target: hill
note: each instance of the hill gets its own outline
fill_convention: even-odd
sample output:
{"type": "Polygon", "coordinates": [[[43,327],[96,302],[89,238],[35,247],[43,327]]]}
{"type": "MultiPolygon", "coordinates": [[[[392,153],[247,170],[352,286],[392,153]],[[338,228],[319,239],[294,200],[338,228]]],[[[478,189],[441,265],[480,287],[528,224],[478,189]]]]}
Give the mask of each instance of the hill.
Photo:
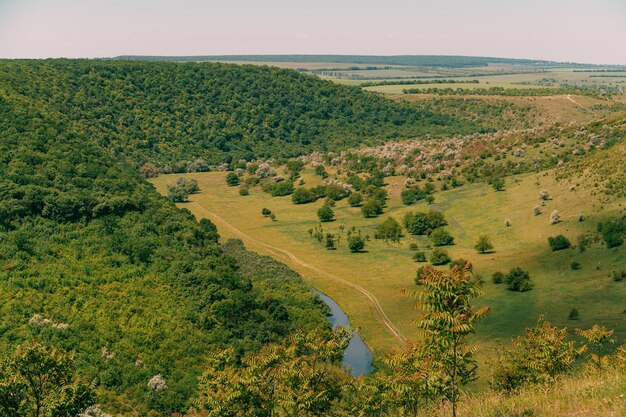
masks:
{"type": "MultiPolygon", "coordinates": [[[[560,63],[553,61],[525,59],[444,55],[404,55],[386,56],[364,55],[316,55],[210,55],[188,56],[120,56],[113,58],[119,60],[173,61],[181,62],[190,61],[254,62],[269,62],[332,63],[382,65],[423,66],[457,68],[486,66],[490,64],[500,64],[546,66],[572,65],[572,63],[560,63]]],[[[587,64],[575,64],[582,67],[595,67],[595,65],[587,64]]]]}
{"type": "Polygon", "coordinates": [[[72,60],[51,60],[47,61],[0,61],[1,88],[27,98],[36,98],[70,119],[77,129],[117,155],[122,155],[137,167],[149,161],[165,172],[202,171],[210,165],[262,158],[296,156],[317,150],[330,151],[393,139],[455,132],[468,133],[481,130],[479,125],[392,101],[353,87],[342,86],[294,71],[267,67],[230,65],[215,63],[170,63],[72,60]]]}
{"type": "Polygon", "coordinates": [[[245,250],[238,247],[238,261],[222,252],[215,226],[206,220],[197,223],[189,211],[177,209],[137,175],[135,169],[97,144],[73,120],[47,103],[43,93],[40,100],[5,89],[0,92],[0,337],[0,382],[5,385],[4,358],[20,344],[31,340],[76,353],[77,372],[98,388],[100,400],[111,410],[126,415],[131,409],[165,415],[186,410],[196,381],[206,363],[205,351],[213,347],[231,347],[242,353],[260,348],[263,344],[283,339],[297,328],[327,329],[324,311],[302,280],[279,270],[266,270],[272,279],[289,281],[289,287],[255,286],[246,270],[245,250]],[[160,374],[169,389],[155,397],[147,381],[160,374]]]}

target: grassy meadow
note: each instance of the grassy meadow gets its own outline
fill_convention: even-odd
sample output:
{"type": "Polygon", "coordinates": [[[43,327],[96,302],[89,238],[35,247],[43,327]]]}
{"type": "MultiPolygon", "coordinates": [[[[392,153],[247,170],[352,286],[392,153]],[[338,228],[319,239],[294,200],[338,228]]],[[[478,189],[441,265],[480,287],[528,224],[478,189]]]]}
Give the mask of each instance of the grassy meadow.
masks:
{"type": "MultiPolygon", "coordinates": [[[[347,247],[345,230],[336,250],[330,251],[308,234],[308,230],[319,224],[316,213],[323,201],[295,206],[289,197],[272,197],[256,187],[250,189],[250,196],[239,196],[238,187],[225,186],[225,172],[183,174],[198,181],[201,192],[190,197],[190,202],[181,204],[199,217],[208,217],[215,221],[222,237],[239,237],[253,250],[276,257],[301,273],[310,284],[334,298],[348,315],[365,340],[375,351],[388,350],[399,343],[379,321],[371,305],[358,291],[294,261],[275,248],[287,250],[301,261],[364,287],[378,299],[389,319],[410,339],[416,337],[412,321],[416,314],[412,307],[412,300],[402,294],[402,289],[413,287],[416,269],[422,264],[413,262],[408,244],[415,241],[422,250],[430,251],[428,238],[405,235],[398,245],[373,239],[375,226],[390,215],[401,221],[406,211],[435,209],[444,212],[449,222],[448,228],[455,238],[455,245],[446,247],[452,259],[463,258],[472,261],[476,272],[485,280],[485,294],[479,302],[493,308],[490,316],[481,324],[476,338],[483,346],[482,355],[490,355],[498,343],[506,343],[536,321],[541,314],[560,326],[587,327],[599,323],[616,330],[617,339],[626,339],[626,284],[611,280],[612,271],[626,269],[626,250],[624,246],[610,249],[597,245],[580,254],[576,248],[552,253],[547,244],[548,237],[562,233],[575,244],[578,235],[594,230],[597,222],[624,211],[619,201],[600,210],[600,197],[584,187],[570,192],[571,183],[565,181],[557,182],[551,171],[539,174],[528,174],[507,178],[506,191],[496,192],[487,184],[473,184],[437,193],[432,207],[423,202],[409,208],[401,203],[400,192],[403,188],[404,177],[386,177],[387,189],[390,195],[385,213],[377,218],[364,219],[359,208],[349,207],[345,200],[338,202],[334,210],[337,220],[323,224],[324,232],[340,234],[339,226],[344,225],[346,231],[354,226],[373,238],[366,245],[366,253],[351,253],[347,247]],[[509,292],[504,286],[491,283],[491,274],[496,271],[507,271],[516,265],[528,270],[535,285],[533,290],[523,293],[509,292]],[[491,236],[496,252],[479,255],[473,247],[480,234],[491,236]],[[538,194],[545,188],[552,196],[538,216],[533,215],[533,207],[539,203],[538,194]],[[551,210],[558,210],[564,221],[555,225],[548,224],[551,210]],[[261,208],[269,208],[277,217],[275,222],[261,215],[261,208]],[[570,321],[567,316],[573,307],[580,312],[580,320],[570,321]],[[570,265],[575,260],[583,266],[580,270],[571,270],[570,265]],[[504,226],[505,219],[510,219],[512,226],[504,226]],[[581,223],[577,218],[581,213],[586,217],[581,223]]],[[[152,181],[158,191],[165,193],[167,184],[175,181],[179,174],[161,176],[152,181]]],[[[303,175],[307,188],[321,182],[308,167],[303,175]]]]}

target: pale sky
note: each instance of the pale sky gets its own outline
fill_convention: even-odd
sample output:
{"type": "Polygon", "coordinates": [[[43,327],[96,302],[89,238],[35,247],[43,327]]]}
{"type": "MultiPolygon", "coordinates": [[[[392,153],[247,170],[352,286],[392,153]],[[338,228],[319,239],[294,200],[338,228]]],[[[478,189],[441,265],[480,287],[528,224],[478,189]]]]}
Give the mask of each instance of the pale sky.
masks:
{"type": "Polygon", "coordinates": [[[197,55],[262,54],[465,55],[539,59],[604,64],[626,64],[626,0],[372,0],[175,0],[0,0],[0,58],[88,57],[108,57],[120,55],[197,55]]]}

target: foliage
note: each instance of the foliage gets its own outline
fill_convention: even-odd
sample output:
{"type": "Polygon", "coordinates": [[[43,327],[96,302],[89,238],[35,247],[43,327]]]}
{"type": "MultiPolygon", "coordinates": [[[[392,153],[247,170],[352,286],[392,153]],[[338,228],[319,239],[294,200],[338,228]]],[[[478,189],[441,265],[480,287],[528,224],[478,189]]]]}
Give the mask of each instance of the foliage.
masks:
{"type": "Polygon", "coordinates": [[[492,282],[495,284],[500,284],[504,282],[505,280],[505,274],[499,271],[497,271],[492,274],[492,282]]]}
{"type": "Polygon", "coordinates": [[[404,219],[404,224],[408,232],[415,235],[429,235],[436,229],[447,225],[448,224],[444,217],[444,215],[437,211],[431,210],[427,213],[419,212],[406,212],[404,219]]]}
{"type": "Polygon", "coordinates": [[[504,349],[501,353],[502,359],[495,370],[492,382],[493,389],[504,391],[510,391],[518,389],[524,385],[550,382],[557,376],[571,370],[576,359],[585,351],[585,347],[577,347],[574,341],[568,340],[568,328],[559,328],[540,318],[535,326],[527,329],[525,336],[521,336],[513,341],[513,347],[504,349]]]}
{"type": "Polygon", "coordinates": [[[334,213],[332,209],[329,205],[325,204],[320,208],[318,209],[317,214],[318,217],[321,222],[328,222],[334,220],[334,213]]]}
{"type": "Polygon", "coordinates": [[[457,266],[448,272],[426,267],[420,275],[417,290],[404,291],[418,300],[416,305],[422,312],[416,323],[424,337],[422,351],[431,361],[431,365],[434,369],[437,382],[436,393],[450,401],[452,406],[452,415],[456,416],[456,405],[461,387],[477,378],[476,361],[473,357],[476,348],[468,345],[466,339],[475,329],[475,323],[486,315],[490,308],[486,307],[477,308],[471,304],[472,299],[482,294],[479,281],[473,278],[471,266],[468,264],[461,267],[457,266]]]}
{"type": "Polygon", "coordinates": [[[532,289],[534,285],[531,281],[529,273],[523,270],[519,267],[514,267],[505,275],[504,280],[507,286],[507,290],[514,291],[523,292],[528,291],[532,289]]]}
{"type": "Polygon", "coordinates": [[[601,234],[604,242],[608,248],[611,248],[620,246],[623,244],[626,233],[626,216],[625,218],[608,221],[599,223],[597,229],[601,234]]]}
{"type": "Polygon", "coordinates": [[[375,234],[375,239],[382,239],[385,241],[399,242],[400,238],[402,235],[402,227],[398,221],[395,218],[389,217],[377,226],[375,234]]]}
{"type": "Polygon", "coordinates": [[[360,235],[353,235],[348,238],[348,248],[349,248],[351,252],[359,252],[365,249],[365,239],[360,235]]]}
{"type": "Polygon", "coordinates": [[[564,236],[559,234],[559,235],[552,237],[552,236],[548,238],[548,242],[550,247],[552,251],[556,251],[570,248],[571,246],[571,242],[564,236]]]}
{"type": "Polygon", "coordinates": [[[421,200],[426,199],[427,195],[425,191],[420,189],[420,188],[416,186],[405,190],[401,191],[401,197],[403,204],[408,205],[412,205],[416,203],[421,200]]]}
{"type": "Polygon", "coordinates": [[[304,204],[308,203],[313,202],[318,198],[312,190],[302,187],[300,187],[295,189],[291,197],[294,204],[304,204]]]}
{"type": "Polygon", "coordinates": [[[491,252],[494,248],[490,238],[486,235],[480,235],[476,244],[474,247],[475,248],[477,252],[484,254],[484,253],[491,252]]]}
{"type": "Polygon", "coordinates": [[[28,99],[42,98],[77,124],[82,133],[140,166],[148,160],[156,165],[162,173],[183,172],[189,169],[189,162],[201,158],[212,165],[233,161],[295,156],[309,153],[315,150],[339,150],[365,143],[373,144],[385,139],[407,138],[422,134],[438,134],[472,130],[451,117],[397,103],[354,87],[343,86],[288,70],[271,67],[214,63],[180,63],[128,62],[105,60],[74,60],[8,61],[0,61],[0,89],[18,94],[28,99]]]}
{"type": "Polygon", "coordinates": [[[352,207],[357,207],[361,205],[363,201],[363,197],[361,193],[357,192],[353,192],[355,193],[351,193],[348,197],[348,204],[352,207]]]}
{"type": "Polygon", "coordinates": [[[430,263],[435,266],[440,265],[444,265],[450,262],[451,260],[450,255],[449,257],[448,252],[443,249],[437,248],[436,248],[431,252],[430,259],[430,263]]]}
{"type": "Polygon", "coordinates": [[[235,186],[239,185],[239,178],[237,174],[233,172],[229,173],[228,173],[226,177],[226,184],[229,186],[235,186]]]}
{"type": "Polygon", "coordinates": [[[383,213],[383,208],[384,204],[378,199],[369,199],[361,206],[361,210],[364,217],[368,218],[375,217],[383,213]]]}
{"type": "Polygon", "coordinates": [[[606,329],[606,327],[595,324],[591,328],[586,330],[582,329],[576,329],[576,333],[585,340],[589,351],[589,359],[592,366],[597,370],[601,370],[607,368],[609,364],[610,355],[602,355],[602,351],[607,347],[607,345],[615,343],[615,339],[613,337],[614,331],[606,329]]]}
{"type": "Polygon", "coordinates": [[[429,236],[434,246],[439,246],[454,245],[454,237],[444,228],[440,227],[435,229],[431,232],[429,236]]]}
{"type": "Polygon", "coordinates": [[[233,349],[213,351],[210,355],[208,367],[200,379],[198,397],[194,402],[199,409],[205,411],[207,416],[223,417],[246,416],[256,417],[277,415],[304,416],[317,416],[327,414],[341,394],[341,387],[348,381],[348,376],[336,366],[341,359],[348,340],[344,332],[336,332],[331,335],[315,333],[296,333],[281,344],[266,345],[258,352],[239,358],[233,349]]]}
{"type": "Polygon", "coordinates": [[[413,260],[416,262],[426,262],[426,255],[424,251],[416,251],[413,256],[413,260]]]}
{"type": "Polygon", "coordinates": [[[89,407],[95,404],[95,394],[93,387],[78,380],[74,375],[74,355],[36,343],[27,343],[17,347],[14,353],[0,365],[0,415],[10,417],[74,417],[89,407]]]}
{"type": "Polygon", "coordinates": [[[286,196],[292,194],[294,191],[294,187],[292,182],[286,181],[282,181],[278,182],[266,182],[262,187],[263,191],[268,192],[272,197],[286,196]]]}

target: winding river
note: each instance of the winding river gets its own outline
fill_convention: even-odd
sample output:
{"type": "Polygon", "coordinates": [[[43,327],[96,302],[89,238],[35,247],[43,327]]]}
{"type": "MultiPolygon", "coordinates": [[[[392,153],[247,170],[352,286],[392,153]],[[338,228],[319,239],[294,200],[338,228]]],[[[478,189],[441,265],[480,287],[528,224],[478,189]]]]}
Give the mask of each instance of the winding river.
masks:
{"type": "MultiPolygon", "coordinates": [[[[348,366],[353,377],[357,377],[371,373],[372,369],[373,354],[363,341],[360,335],[355,331],[345,351],[342,362],[348,366]]],[[[334,300],[319,291],[315,290],[315,292],[326,305],[330,308],[331,314],[327,320],[334,326],[350,327],[350,325],[348,317],[334,300]]]]}

